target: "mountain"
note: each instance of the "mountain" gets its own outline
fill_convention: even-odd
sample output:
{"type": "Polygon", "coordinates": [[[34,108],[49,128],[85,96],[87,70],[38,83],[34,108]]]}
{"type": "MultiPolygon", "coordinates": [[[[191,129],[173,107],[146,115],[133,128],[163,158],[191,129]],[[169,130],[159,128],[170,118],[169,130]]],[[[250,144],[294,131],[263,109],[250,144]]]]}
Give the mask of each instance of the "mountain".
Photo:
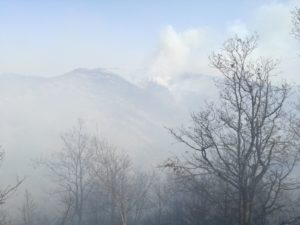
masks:
{"type": "Polygon", "coordinates": [[[3,183],[14,183],[16,176],[28,177],[26,183],[22,188],[42,190],[45,185],[45,181],[39,170],[35,170],[33,166],[33,160],[42,157],[49,156],[52,152],[59,151],[62,146],[60,135],[76,124],[79,118],[84,120],[89,131],[96,132],[123,151],[128,152],[136,165],[145,167],[156,166],[176,151],[183,147],[176,144],[165,127],[178,127],[189,120],[189,112],[198,110],[204,100],[208,98],[213,87],[211,78],[199,75],[183,75],[173,80],[168,88],[149,82],[143,86],[136,85],[117,75],[103,69],[77,69],[63,75],[49,78],[15,75],[17,74],[6,74],[0,76],[0,143],[6,151],[6,156],[0,172],[3,183]]]}
{"type": "MultiPolygon", "coordinates": [[[[178,103],[182,101],[177,98],[166,88],[154,83],[149,83],[143,88],[129,82],[117,75],[102,69],[77,69],[64,75],[48,78],[25,76],[10,74],[0,76],[0,118],[1,122],[0,137],[0,142],[8,152],[7,157],[13,152],[17,155],[22,155],[22,159],[27,158],[28,152],[44,153],[48,149],[54,150],[50,146],[59,141],[59,134],[75,124],[77,119],[81,118],[87,121],[92,129],[97,129],[124,150],[133,150],[144,155],[145,151],[143,149],[151,146],[167,134],[163,126],[173,126],[184,117],[187,110],[178,103]],[[40,146],[31,148],[32,143],[40,144],[40,146]],[[51,145],[47,146],[50,141],[51,145]]],[[[149,154],[155,152],[152,146],[149,154]]]]}

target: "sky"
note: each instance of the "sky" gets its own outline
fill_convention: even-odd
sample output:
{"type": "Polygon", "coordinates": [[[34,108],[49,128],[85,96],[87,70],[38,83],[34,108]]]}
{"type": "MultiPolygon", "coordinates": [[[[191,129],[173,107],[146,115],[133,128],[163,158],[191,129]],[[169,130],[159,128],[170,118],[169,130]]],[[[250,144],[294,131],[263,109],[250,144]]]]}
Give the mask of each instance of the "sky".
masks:
{"type": "Polygon", "coordinates": [[[139,79],[143,77],[148,77],[166,85],[172,76],[183,73],[211,73],[207,60],[208,56],[213,50],[218,49],[227,38],[235,34],[244,35],[257,32],[260,37],[260,47],[258,52],[262,55],[275,57],[281,60],[283,70],[289,73],[291,78],[295,80],[297,76],[297,53],[296,48],[300,49],[299,43],[290,35],[291,25],[290,11],[300,5],[300,1],[296,0],[277,1],[265,0],[230,0],[226,1],[182,0],[125,0],[97,1],[87,0],[83,1],[47,0],[42,1],[24,0],[0,0],[0,73],[14,73],[38,76],[57,76],[79,67],[88,68],[105,68],[116,72],[130,79],[139,79]]]}

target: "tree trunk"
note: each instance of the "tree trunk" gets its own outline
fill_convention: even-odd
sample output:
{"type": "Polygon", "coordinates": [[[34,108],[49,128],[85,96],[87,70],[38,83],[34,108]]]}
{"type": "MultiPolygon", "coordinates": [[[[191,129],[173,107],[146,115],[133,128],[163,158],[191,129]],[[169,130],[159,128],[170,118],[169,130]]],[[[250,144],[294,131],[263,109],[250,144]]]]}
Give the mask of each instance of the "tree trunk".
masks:
{"type": "Polygon", "coordinates": [[[251,225],[251,201],[248,197],[246,192],[244,191],[243,190],[241,194],[240,192],[239,203],[239,225],[251,225]]]}

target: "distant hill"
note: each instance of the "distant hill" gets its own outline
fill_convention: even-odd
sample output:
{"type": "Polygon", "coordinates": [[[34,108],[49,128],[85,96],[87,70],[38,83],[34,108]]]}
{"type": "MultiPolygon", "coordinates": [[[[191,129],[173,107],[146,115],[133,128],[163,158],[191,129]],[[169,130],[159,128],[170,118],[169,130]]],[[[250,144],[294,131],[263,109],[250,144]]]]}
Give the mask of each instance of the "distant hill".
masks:
{"type": "Polygon", "coordinates": [[[75,125],[79,118],[85,120],[88,131],[97,132],[120,149],[129,153],[137,166],[156,166],[183,146],[175,145],[176,141],[170,136],[165,127],[178,127],[189,120],[189,112],[199,110],[204,101],[215,95],[213,81],[210,77],[198,75],[183,75],[171,81],[168,88],[147,81],[142,87],[132,83],[117,75],[102,69],[77,69],[63,75],[49,78],[26,76],[7,74],[0,75],[0,143],[6,151],[6,158],[0,171],[0,175],[4,183],[13,183],[17,175],[21,176],[29,176],[24,187],[40,189],[43,184],[43,180],[38,178],[41,172],[32,168],[32,160],[48,155],[52,152],[60,150],[61,146],[60,134],[75,125]]]}

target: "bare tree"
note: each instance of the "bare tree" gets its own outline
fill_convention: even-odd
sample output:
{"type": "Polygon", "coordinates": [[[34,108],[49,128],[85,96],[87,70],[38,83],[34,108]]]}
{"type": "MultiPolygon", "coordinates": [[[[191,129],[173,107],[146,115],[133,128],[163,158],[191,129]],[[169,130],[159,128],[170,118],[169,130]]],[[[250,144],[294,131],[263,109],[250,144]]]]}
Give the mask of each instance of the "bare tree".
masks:
{"type": "Polygon", "coordinates": [[[52,155],[51,159],[43,160],[42,164],[48,168],[51,173],[51,178],[57,185],[56,193],[60,194],[61,201],[65,204],[66,209],[63,213],[62,223],[65,224],[67,219],[72,219],[72,224],[83,225],[83,212],[86,198],[90,191],[91,186],[90,183],[90,178],[88,170],[88,164],[90,159],[89,142],[89,136],[86,132],[82,121],[79,121],[77,127],[75,127],[68,132],[61,136],[63,144],[62,150],[52,155]]]}
{"type": "Polygon", "coordinates": [[[293,24],[292,33],[295,37],[296,39],[300,40],[300,10],[299,8],[295,8],[292,12],[292,20],[293,24]]]}
{"type": "Polygon", "coordinates": [[[58,219],[59,222],[56,224],[61,225],[66,225],[68,221],[69,216],[70,217],[72,205],[73,205],[72,201],[72,197],[69,195],[65,195],[65,198],[60,200],[62,201],[64,206],[63,213],[61,214],[61,218],[58,219]]]}
{"type": "MultiPolygon", "coordinates": [[[[0,204],[1,208],[0,211],[0,224],[9,224],[12,222],[9,220],[9,216],[8,216],[6,211],[2,207],[11,196],[11,195],[15,193],[20,185],[24,182],[25,178],[19,179],[18,177],[17,180],[15,184],[14,185],[10,185],[3,187],[1,187],[0,192],[0,204]]],[[[5,154],[5,152],[0,145],[0,164],[3,162],[5,154]]]]}
{"type": "Polygon", "coordinates": [[[99,188],[104,188],[111,198],[110,205],[111,220],[110,223],[115,225],[115,218],[119,215],[122,225],[128,225],[130,220],[134,223],[137,223],[140,219],[147,205],[147,194],[152,181],[151,177],[143,173],[138,173],[133,169],[131,161],[128,155],[124,153],[119,153],[114,146],[110,145],[106,142],[95,137],[93,141],[92,150],[93,148],[93,162],[91,165],[92,174],[96,177],[100,186],[99,188]]]}
{"type": "MultiPolygon", "coordinates": [[[[24,182],[25,178],[19,179],[18,177],[17,180],[15,184],[13,185],[9,185],[3,188],[1,188],[0,193],[0,205],[4,204],[11,195],[17,190],[20,185],[24,182]]],[[[0,163],[2,163],[4,159],[5,153],[1,146],[0,147],[0,163]]]]}
{"type": "Polygon", "coordinates": [[[23,205],[21,209],[22,216],[23,222],[24,225],[34,225],[35,223],[36,205],[33,200],[32,196],[27,189],[25,192],[25,200],[23,205]]]}
{"type": "Polygon", "coordinates": [[[287,116],[284,110],[284,104],[287,98],[289,87],[285,84],[276,86],[271,83],[271,77],[275,73],[276,63],[269,59],[252,60],[251,56],[257,45],[257,36],[252,36],[244,39],[232,38],[225,42],[220,52],[212,54],[210,58],[211,65],[222,74],[223,78],[219,84],[220,92],[220,101],[217,107],[213,104],[208,105],[207,109],[192,115],[192,125],[187,128],[183,128],[177,131],[170,128],[171,133],[179,142],[183,143],[191,149],[183,158],[174,158],[167,161],[164,165],[189,176],[195,176],[207,174],[212,174],[223,180],[235,190],[238,196],[236,203],[238,207],[238,225],[266,224],[266,217],[283,207],[278,201],[284,191],[295,188],[295,184],[289,177],[299,159],[296,145],[293,140],[294,134],[290,132],[287,116]]]}

